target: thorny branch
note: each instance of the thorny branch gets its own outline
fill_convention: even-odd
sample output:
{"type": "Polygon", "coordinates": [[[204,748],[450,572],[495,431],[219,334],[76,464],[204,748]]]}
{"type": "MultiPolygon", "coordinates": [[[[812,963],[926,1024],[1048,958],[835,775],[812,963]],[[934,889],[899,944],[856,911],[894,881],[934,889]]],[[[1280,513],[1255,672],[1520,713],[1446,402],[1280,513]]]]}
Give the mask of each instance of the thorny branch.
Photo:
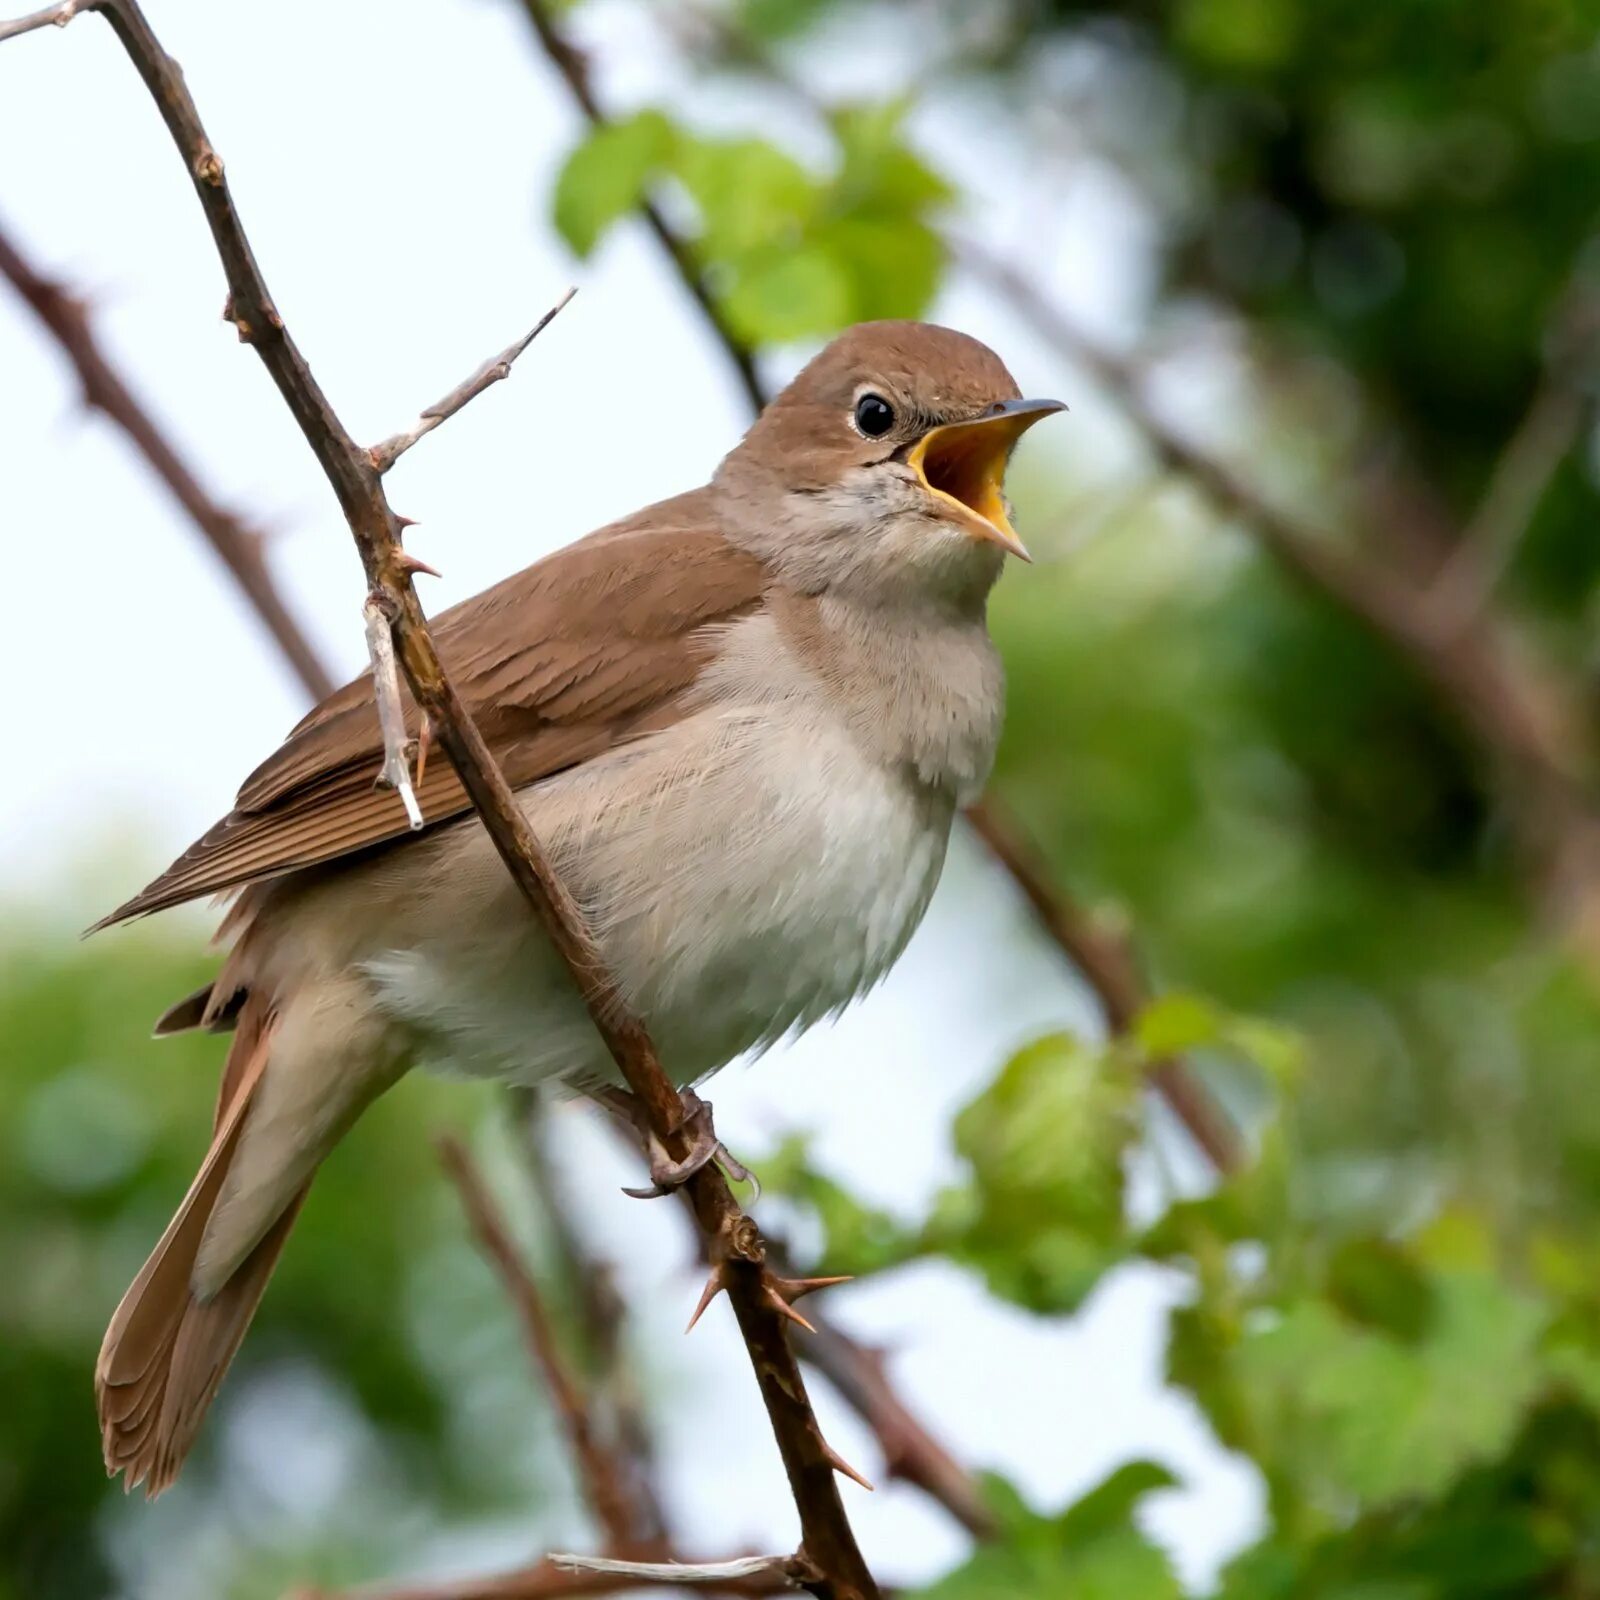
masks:
{"type": "MultiPolygon", "coordinates": [[[[404,559],[400,520],[389,505],[371,455],[353,440],[316,382],[271,298],[231,197],[221,159],[209,140],[177,64],[164,52],[135,0],[87,0],[83,8],[103,13],[144,80],[188,169],[228,280],[230,320],[261,357],[340,501],[372,589],[392,600],[394,643],[413,696],[428,718],[503,860],[570,971],[599,1033],[669,1158],[684,1159],[683,1107],[641,1023],[629,1013],[576,904],[551,868],[491,753],[443,672],[404,559]]],[[[838,1460],[823,1438],[786,1336],[787,1320],[771,1303],[763,1242],[712,1163],[690,1177],[686,1189],[697,1223],[722,1271],[794,1494],[803,1536],[799,1554],[818,1575],[807,1587],[834,1600],[876,1600],[878,1591],[855,1543],[834,1479],[838,1460]]]]}
{"type": "Polygon", "coordinates": [[[323,699],[335,688],[329,673],[275,584],[263,554],[261,537],[211,497],[194,473],[106,357],[94,336],[84,304],[61,285],[36,270],[0,229],[0,271],[56,340],[78,373],[85,403],[117,424],[179,503],[231,574],[313,701],[323,699]]]}

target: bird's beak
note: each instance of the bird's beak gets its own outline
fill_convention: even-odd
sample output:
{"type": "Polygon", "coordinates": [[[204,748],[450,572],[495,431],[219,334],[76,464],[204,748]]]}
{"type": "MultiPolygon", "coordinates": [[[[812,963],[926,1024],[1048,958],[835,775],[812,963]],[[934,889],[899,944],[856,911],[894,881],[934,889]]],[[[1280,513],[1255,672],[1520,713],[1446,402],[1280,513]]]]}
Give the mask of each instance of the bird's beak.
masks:
{"type": "Polygon", "coordinates": [[[911,447],[906,458],[929,493],[959,509],[972,536],[993,542],[1024,560],[1032,560],[1010,522],[1003,490],[1004,476],[1013,446],[1022,433],[1044,417],[1067,409],[1059,400],[1019,400],[998,402],[977,419],[933,428],[911,447]]]}

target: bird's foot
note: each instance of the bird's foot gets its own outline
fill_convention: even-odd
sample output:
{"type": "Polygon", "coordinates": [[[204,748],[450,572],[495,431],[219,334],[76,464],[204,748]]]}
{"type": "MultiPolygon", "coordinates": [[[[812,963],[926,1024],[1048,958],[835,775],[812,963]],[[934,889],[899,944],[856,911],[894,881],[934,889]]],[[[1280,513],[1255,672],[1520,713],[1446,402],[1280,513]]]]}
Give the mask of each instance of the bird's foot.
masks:
{"type": "Polygon", "coordinates": [[[757,1184],[754,1175],[723,1146],[715,1131],[711,1105],[688,1088],[681,1095],[685,1115],[680,1127],[690,1146],[684,1158],[673,1158],[638,1114],[632,1096],[607,1096],[611,1105],[622,1108],[644,1137],[652,1184],[648,1187],[625,1187],[623,1192],[636,1199],[655,1199],[675,1192],[706,1166],[715,1161],[731,1181],[757,1184]]]}

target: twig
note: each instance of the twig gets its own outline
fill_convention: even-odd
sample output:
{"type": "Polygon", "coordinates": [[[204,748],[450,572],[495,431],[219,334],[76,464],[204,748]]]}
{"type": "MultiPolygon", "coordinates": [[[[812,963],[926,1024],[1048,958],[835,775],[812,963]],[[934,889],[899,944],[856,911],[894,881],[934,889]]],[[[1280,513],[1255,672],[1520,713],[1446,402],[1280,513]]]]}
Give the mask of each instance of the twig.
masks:
{"type": "MultiPolygon", "coordinates": [[[[796,1558],[792,1556],[756,1556],[701,1564],[673,1562],[649,1563],[557,1553],[547,1558],[558,1570],[575,1573],[609,1574],[641,1581],[689,1586],[725,1583],[730,1580],[772,1576],[785,1580],[785,1588],[800,1587],[796,1558]]],[[[816,1574],[807,1572],[805,1576],[814,1583],[816,1574]]]]}
{"type": "MultiPolygon", "coordinates": [[[[530,1566],[484,1578],[440,1581],[347,1591],[337,1596],[315,1591],[298,1591],[291,1600],[574,1600],[578,1597],[605,1596],[637,1593],[641,1589],[672,1588],[680,1585],[681,1577],[662,1578],[643,1576],[636,1572],[576,1572],[557,1566],[548,1558],[530,1566]]],[[[706,1580],[701,1591],[748,1598],[793,1593],[797,1585],[783,1574],[769,1571],[763,1574],[706,1580]]],[[[882,1600],[892,1600],[887,1590],[882,1600]]]]}
{"type": "MultiPolygon", "coordinates": [[[[83,304],[66,289],[34,268],[0,229],[0,271],[57,341],[79,375],[85,404],[103,413],[121,428],[224,563],[312,700],[321,700],[333,691],[334,683],[303,627],[297,622],[273,580],[263,556],[260,537],[210,496],[139,400],[106,357],[95,338],[83,304]]],[[[55,13],[78,10],[78,0],[69,7],[53,7],[55,13]]]]}
{"type": "Polygon", "coordinates": [[[602,1443],[592,1423],[585,1395],[564,1361],[554,1329],[539,1290],[511,1238],[486,1187],[459,1140],[445,1136],[437,1144],[442,1165],[456,1187],[467,1219],[482,1251],[496,1271],[522,1323],[527,1343],[552,1397],[577,1466],[585,1494],[610,1548],[618,1553],[638,1548],[626,1471],[602,1443]]]}
{"type": "MultiPolygon", "coordinates": [[[[679,278],[712,329],[731,364],[753,411],[759,412],[770,397],[760,378],[753,350],[734,332],[694,257],[693,248],[670,225],[655,205],[647,201],[640,206],[640,213],[661,249],[669,256],[679,278]]],[[[559,29],[545,0],[523,0],[525,10],[546,56],[566,84],[576,104],[593,127],[603,127],[608,119],[593,90],[586,61],[559,29]]]]}
{"type": "Polygon", "coordinates": [[[1522,420],[1496,462],[1482,500],[1427,597],[1442,629],[1458,628],[1489,602],[1537,511],[1554,474],[1575,444],[1591,404],[1570,353],[1562,351],[1553,361],[1522,420]]]}
{"type": "Polygon", "coordinates": [[[12,21],[0,23],[0,42],[48,26],[64,27],[81,11],[88,8],[95,0],[63,0],[63,2],[12,21]]]}
{"type": "Polygon", "coordinates": [[[378,473],[386,473],[405,451],[492,385],[509,377],[515,362],[533,341],[578,292],[574,286],[569,288],[523,337],[499,353],[442,398],[421,412],[418,422],[409,430],[394,435],[371,448],[368,455],[378,473]]]}
{"type": "Polygon", "coordinates": [[[392,627],[393,606],[384,590],[372,593],[363,606],[365,633],[371,665],[376,706],[383,740],[384,759],[374,785],[396,791],[403,804],[412,831],[420,831],[425,823],[413,786],[410,767],[413,747],[406,731],[392,627]]]}
{"type": "MultiPolygon", "coordinates": [[[[673,1160],[686,1157],[682,1103],[641,1023],[629,1011],[571,894],[555,875],[488,748],[445,675],[404,561],[400,527],[369,454],[352,439],[320,388],[276,310],[233,203],[223,169],[177,67],[154,36],[136,0],[93,0],[92,7],[106,16],[157,104],[193,182],[228,280],[230,318],[267,367],[337,495],[362,560],[370,589],[392,599],[394,643],[417,705],[429,718],[493,842],[572,976],[593,1022],[656,1136],[673,1160]]],[[[730,1294],[795,1498],[802,1534],[800,1552],[823,1576],[811,1587],[834,1600],[875,1600],[879,1593],[855,1543],[835,1482],[836,1457],[823,1439],[786,1335],[787,1321],[771,1304],[762,1240],[712,1163],[690,1178],[686,1191],[712,1256],[727,1272],[730,1294]]]]}
{"type": "Polygon", "coordinates": [[[631,1541],[637,1548],[666,1543],[669,1522],[655,1477],[656,1451],[636,1377],[625,1358],[624,1309],[610,1266],[593,1258],[569,1211],[568,1202],[546,1145],[548,1107],[536,1091],[512,1090],[509,1102],[520,1123],[520,1149],[542,1213],[542,1222],[574,1306],[595,1394],[604,1406],[616,1446],[612,1459],[624,1477],[630,1508],[631,1541]]]}

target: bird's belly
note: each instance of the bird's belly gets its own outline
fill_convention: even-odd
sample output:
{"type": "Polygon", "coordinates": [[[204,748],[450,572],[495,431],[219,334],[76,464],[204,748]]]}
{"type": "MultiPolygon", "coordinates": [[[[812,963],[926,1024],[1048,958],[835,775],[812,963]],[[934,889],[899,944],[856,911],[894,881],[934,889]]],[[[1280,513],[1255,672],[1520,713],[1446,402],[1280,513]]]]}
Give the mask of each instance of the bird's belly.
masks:
{"type": "MultiPolygon", "coordinates": [[[[769,708],[720,707],[525,797],[530,820],[580,901],[629,1004],[646,1020],[670,1074],[684,1084],[841,1007],[882,977],[900,954],[927,906],[942,867],[954,802],[866,759],[844,729],[824,718],[773,717],[769,708]]],[[[459,1071],[526,1081],[560,1078],[581,1082],[611,1078],[614,1072],[564,972],[512,890],[479,827],[465,824],[443,878],[453,899],[407,949],[391,949],[366,964],[387,1011],[416,1029],[421,1057],[459,1071]]]]}

